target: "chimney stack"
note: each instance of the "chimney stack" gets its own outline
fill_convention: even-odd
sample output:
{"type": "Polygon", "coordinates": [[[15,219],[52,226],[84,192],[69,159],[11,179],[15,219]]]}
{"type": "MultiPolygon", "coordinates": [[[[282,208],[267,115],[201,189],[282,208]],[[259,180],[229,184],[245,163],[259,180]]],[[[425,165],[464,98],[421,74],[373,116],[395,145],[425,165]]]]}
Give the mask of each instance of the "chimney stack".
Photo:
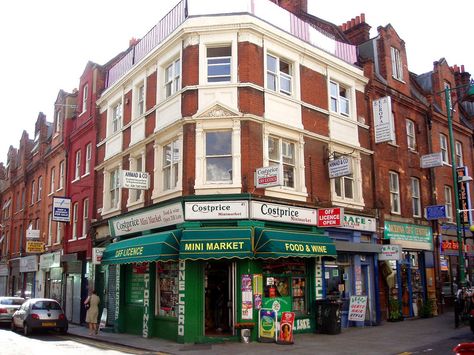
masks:
{"type": "Polygon", "coordinates": [[[370,38],[370,32],[371,26],[365,22],[365,15],[363,12],[360,16],[356,16],[356,18],[353,18],[340,26],[339,26],[346,36],[350,42],[350,43],[354,45],[358,45],[369,40],[370,38]]]}
{"type": "Polygon", "coordinates": [[[299,16],[303,14],[307,14],[307,0],[273,0],[271,1],[277,4],[281,7],[297,16],[299,16]]]}

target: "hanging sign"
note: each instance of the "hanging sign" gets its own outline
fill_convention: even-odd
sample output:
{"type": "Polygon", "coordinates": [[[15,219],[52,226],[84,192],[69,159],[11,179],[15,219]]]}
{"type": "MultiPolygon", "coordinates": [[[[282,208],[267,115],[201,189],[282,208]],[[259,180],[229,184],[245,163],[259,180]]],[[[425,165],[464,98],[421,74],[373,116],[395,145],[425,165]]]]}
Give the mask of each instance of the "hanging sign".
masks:
{"type": "Polygon", "coordinates": [[[27,240],[26,243],[26,253],[43,253],[44,251],[44,243],[39,241],[35,241],[27,240]]]}
{"type": "Polygon", "coordinates": [[[53,202],[52,209],[53,207],[52,216],[52,220],[58,222],[70,222],[71,200],[70,198],[64,197],[53,197],[53,202]]]}
{"type": "Polygon", "coordinates": [[[104,252],[105,248],[104,248],[94,247],[96,248],[92,248],[92,263],[93,265],[97,265],[101,264],[102,257],[104,252]]]}
{"type": "Polygon", "coordinates": [[[274,342],[276,335],[276,312],[270,309],[260,309],[259,314],[258,333],[259,341],[264,342],[274,342]]]}
{"type": "Polygon", "coordinates": [[[331,160],[328,163],[329,174],[329,178],[336,178],[344,176],[351,175],[352,173],[352,161],[350,157],[342,157],[337,159],[331,160]]]}
{"type": "Polygon", "coordinates": [[[281,344],[292,344],[294,343],[293,334],[294,323],[295,317],[295,313],[293,312],[283,312],[282,315],[279,325],[279,331],[278,340],[277,342],[281,344]]]}
{"type": "Polygon", "coordinates": [[[279,186],[283,185],[283,176],[282,165],[274,165],[272,166],[264,167],[256,169],[255,176],[255,188],[265,188],[270,187],[279,186]]]}
{"type": "Polygon", "coordinates": [[[29,229],[27,230],[26,231],[26,239],[28,240],[35,239],[39,239],[40,237],[40,230],[37,230],[29,229]]]}
{"type": "Polygon", "coordinates": [[[381,253],[378,254],[379,258],[379,260],[383,261],[386,260],[398,260],[402,259],[402,249],[400,245],[395,245],[391,244],[393,245],[382,245],[381,249],[381,253]]]}
{"type": "Polygon", "coordinates": [[[366,310],[367,304],[367,296],[351,296],[350,300],[349,311],[348,320],[351,321],[364,321],[365,319],[366,310]]]}
{"type": "Polygon", "coordinates": [[[394,130],[392,126],[392,121],[391,117],[392,113],[391,102],[391,96],[387,96],[373,101],[373,113],[374,121],[375,139],[375,143],[380,143],[394,140],[394,130]]]}
{"type": "Polygon", "coordinates": [[[434,153],[423,155],[420,158],[420,167],[423,168],[431,168],[444,166],[443,165],[442,155],[441,152],[436,152],[438,153],[434,153]]]}
{"type": "Polygon", "coordinates": [[[318,209],[317,214],[317,227],[338,227],[342,225],[344,218],[344,208],[328,208],[326,209],[318,209]]]}
{"type": "Polygon", "coordinates": [[[126,170],[122,170],[120,185],[123,188],[143,190],[149,190],[149,174],[146,172],[130,171],[126,170]]]}

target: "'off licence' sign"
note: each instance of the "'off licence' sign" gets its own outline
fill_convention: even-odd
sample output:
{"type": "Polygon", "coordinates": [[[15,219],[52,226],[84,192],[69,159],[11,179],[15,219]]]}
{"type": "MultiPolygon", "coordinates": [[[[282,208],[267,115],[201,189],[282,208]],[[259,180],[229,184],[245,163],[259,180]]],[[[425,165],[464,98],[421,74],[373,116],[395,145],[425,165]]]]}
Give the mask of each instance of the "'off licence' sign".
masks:
{"type": "Polygon", "coordinates": [[[258,188],[262,188],[278,186],[282,185],[282,168],[279,164],[274,166],[270,166],[266,167],[258,168],[255,173],[255,186],[258,188]]]}
{"type": "Polygon", "coordinates": [[[326,209],[318,209],[317,214],[317,227],[338,227],[342,225],[344,218],[344,208],[328,208],[326,209]]]}

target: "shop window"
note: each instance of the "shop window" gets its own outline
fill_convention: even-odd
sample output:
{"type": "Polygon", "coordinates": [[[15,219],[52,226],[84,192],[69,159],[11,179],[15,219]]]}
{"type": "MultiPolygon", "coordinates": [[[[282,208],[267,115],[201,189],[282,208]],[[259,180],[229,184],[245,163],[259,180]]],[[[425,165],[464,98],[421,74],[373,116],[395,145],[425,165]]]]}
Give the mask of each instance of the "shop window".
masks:
{"type": "MultiPolygon", "coordinates": [[[[304,260],[290,258],[283,262],[277,261],[267,261],[263,266],[263,272],[264,298],[269,299],[278,298],[287,298],[292,307],[291,311],[298,313],[307,313],[308,307],[308,281],[306,264],[304,260]]],[[[264,300],[264,309],[265,307],[265,299],[264,300]]]]}
{"type": "Polygon", "coordinates": [[[349,298],[350,294],[350,265],[343,265],[339,262],[336,264],[332,264],[326,263],[324,266],[324,275],[326,294],[326,298],[331,299],[344,300],[349,298]]]}
{"type": "Polygon", "coordinates": [[[129,305],[136,305],[143,306],[144,297],[145,281],[145,274],[149,272],[148,269],[148,264],[134,264],[127,270],[125,283],[126,285],[125,302],[129,305]]]}
{"type": "Polygon", "coordinates": [[[159,262],[156,265],[156,288],[157,292],[156,299],[156,316],[172,317],[177,317],[178,297],[178,262],[169,262],[165,263],[159,262]]]}

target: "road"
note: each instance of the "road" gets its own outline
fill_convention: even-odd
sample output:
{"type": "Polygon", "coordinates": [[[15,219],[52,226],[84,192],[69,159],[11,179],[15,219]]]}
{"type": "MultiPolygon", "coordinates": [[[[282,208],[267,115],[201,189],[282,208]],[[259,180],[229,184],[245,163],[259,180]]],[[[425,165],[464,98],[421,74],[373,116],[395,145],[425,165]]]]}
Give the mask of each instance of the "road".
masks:
{"type": "Polygon", "coordinates": [[[410,349],[406,351],[396,355],[416,355],[420,354],[427,355],[445,355],[454,354],[452,351],[453,347],[460,343],[467,342],[474,342],[474,336],[468,327],[464,327],[459,330],[459,334],[453,337],[443,338],[424,346],[410,349]]]}
{"type": "Polygon", "coordinates": [[[0,327],[0,354],[5,355],[41,355],[45,354],[50,355],[100,355],[112,355],[135,354],[142,355],[161,354],[158,352],[153,352],[112,344],[102,342],[91,339],[82,338],[71,335],[61,335],[50,332],[36,333],[29,337],[25,337],[20,333],[16,333],[11,331],[5,327],[0,327]]]}

